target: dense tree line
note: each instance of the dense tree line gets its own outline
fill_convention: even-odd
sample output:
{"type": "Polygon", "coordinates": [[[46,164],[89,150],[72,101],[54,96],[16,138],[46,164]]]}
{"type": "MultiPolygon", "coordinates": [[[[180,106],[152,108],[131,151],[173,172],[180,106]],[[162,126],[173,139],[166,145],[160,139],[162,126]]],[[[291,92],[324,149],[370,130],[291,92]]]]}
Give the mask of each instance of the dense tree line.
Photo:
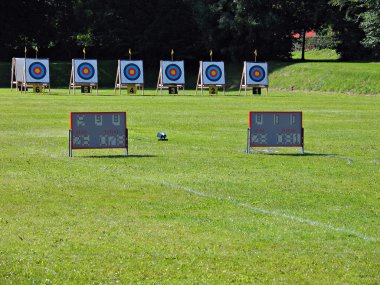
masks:
{"type": "Polygon", "coordinates": [[[328,29],[335,39],[338,52],[346,59],[380,59],[380,0],[285,0],[137,0],[1,0],[0,5],[1,40],[0,53],[1,60],[8,60],[13,56],[23,55],[24,46],[28,46],[30,51],[32,46],[38,46],[42,55],[57,59],[68,59],[81,56],[82,48],[86,45],[89,56],[104,59],[124,58],[128,56],[128,49],[131,48],[137,57],[152,61],[170,57],[170,49],[175,49],[177,58],[192,59],[208,58],[208,50],[213,49],[215,59],[238,60],[250,58],[254,49],[258,49],[261,59],[289,59],[293,41],[292,34],[297,33],[303,35],[307,31],[313,29],[321,33],[328,29]]]}

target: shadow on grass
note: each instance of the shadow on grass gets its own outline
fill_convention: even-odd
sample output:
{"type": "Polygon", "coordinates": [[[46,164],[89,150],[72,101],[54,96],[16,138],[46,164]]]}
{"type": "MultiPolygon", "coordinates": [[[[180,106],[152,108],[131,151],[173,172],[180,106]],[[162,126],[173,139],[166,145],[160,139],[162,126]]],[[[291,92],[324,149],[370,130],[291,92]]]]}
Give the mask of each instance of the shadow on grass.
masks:
{"type": "Polygon", "coordinates": [[[132,158],[155,158],[159,156],[154,155],[127,155],[129,156],[123,155],[103,155],[95,156],[97,155],[93,155],[91,156],[76,156],[73,158],[105,158],[118,159],[125,158],[123,159],[132,158]]]}
{"type": "Polygon", "coordinates": [[[316,153],[309,153],[305,152],[304,154],[298,153],[265,153],[266,155],[283,156],[291,156],[300,157],[311,156],[328,157],[332,157],[336,156],[336,154],[332,154],[316,153]]]}

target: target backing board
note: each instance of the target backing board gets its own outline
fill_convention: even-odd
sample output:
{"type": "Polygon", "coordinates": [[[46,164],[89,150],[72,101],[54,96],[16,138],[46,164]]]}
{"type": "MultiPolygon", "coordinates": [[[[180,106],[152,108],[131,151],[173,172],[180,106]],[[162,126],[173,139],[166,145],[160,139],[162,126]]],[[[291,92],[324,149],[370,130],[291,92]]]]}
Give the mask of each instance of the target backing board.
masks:
{"type": "Polygon", "coordinates": [[[143,64],[143,60],[119,60],[121,82],[121,84],[144,84],[143,64]]]}
{"type": "Polygon", "coordinates": [[[74,77],[74,83],[91,84],[97,84],[98,82],[98,77],[97,60],[91,59],[73,59],[72,65],[73,63],[74,77]]]}
{"type": "Polygon", "coordinates": [[[266,63],[250,62],[245,62],[245,69],[246,75],[245,73],[246,83],[248,85],[263,85],[267,86],[269,85],[268,78],[268,64],[266,63]]]}
{"type": "Polygon", "coordinates": [[[184,85],[185,83],[184,62],[185,61],[162,61],[161,64],[162,80],[162,84],[173,84],[184,85]]]}
{"type": "Polygon", "coordinates": [[[24,80],[24,72],[25,62],[25,58],[14,58],[13,61],[15,76],[15,80],[18,82],[23,82],[24,80]]]}
{"type": "Polygon", "coordinates": [[[225,79],[224,62],[202,62],[202,72],[203,84],[206,85],[225,85],[225,79]]]}
{"type": "Polygon", "coordinates": [[[27,58],[25,67],[26,69],[26,82],[29,83],[50,83],[49,63],[49,59],[35,59],[27,58]]]}

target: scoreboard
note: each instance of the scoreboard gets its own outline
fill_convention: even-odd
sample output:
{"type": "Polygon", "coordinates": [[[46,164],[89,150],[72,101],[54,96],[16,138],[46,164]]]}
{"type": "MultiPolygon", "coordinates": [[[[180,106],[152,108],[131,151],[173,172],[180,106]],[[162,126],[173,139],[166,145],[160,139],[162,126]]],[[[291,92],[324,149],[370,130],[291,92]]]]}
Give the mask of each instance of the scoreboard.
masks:
{"type": "Polygon", "coordinates": [[[128,131],[126,127],[126,112],[72,112],[70,116],[71,126],[69,134],[69,156],[72,156],[72,149],[91,149],[114,148],[125,148],[128,153],[128,131]]]}
{"type": "Polygon", "coordinates": [[[248,134],[247,153],[250,147],[301,147],[303,152],[304,143],[302,119],[302,112],[249,112],[249,125],[248,134]]]}

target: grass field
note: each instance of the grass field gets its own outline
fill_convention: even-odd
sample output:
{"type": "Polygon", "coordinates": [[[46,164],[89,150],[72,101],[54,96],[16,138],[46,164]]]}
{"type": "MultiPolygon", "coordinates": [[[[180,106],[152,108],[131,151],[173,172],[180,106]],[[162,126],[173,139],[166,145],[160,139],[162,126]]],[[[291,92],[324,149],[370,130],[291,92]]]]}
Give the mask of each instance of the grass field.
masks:
{"type": "Polygon", "coordinates": [[[23,94],[0,89],[0,179],[0,284],[124,284],[128,283],[201,284],[249,283],[296,284],[380,284],[380,171],[380,98],[376,96],[359,96],[297,92],[270,91],[270,96],[202,96],[152,96],[153,90],[146,96],[114,96],[111,90],[102,90],[99,96],[68,96],[66,90],[53,90],[51,95],[23,94]],[[74,158],[68,158],[69,113],[73,111],[127,111],[130,136],[130,157],[123,157],[123,150],[74,150],[74,158]],[[278,149],[276,154],[244,153],[248,123],[248,111],[303,111],[305,132],[305,155],[299,155],[299,149],[278,149]],[[156,136],[157,131],[165,131],[168,135],[168,142],[158,142],[156,136]]]}

